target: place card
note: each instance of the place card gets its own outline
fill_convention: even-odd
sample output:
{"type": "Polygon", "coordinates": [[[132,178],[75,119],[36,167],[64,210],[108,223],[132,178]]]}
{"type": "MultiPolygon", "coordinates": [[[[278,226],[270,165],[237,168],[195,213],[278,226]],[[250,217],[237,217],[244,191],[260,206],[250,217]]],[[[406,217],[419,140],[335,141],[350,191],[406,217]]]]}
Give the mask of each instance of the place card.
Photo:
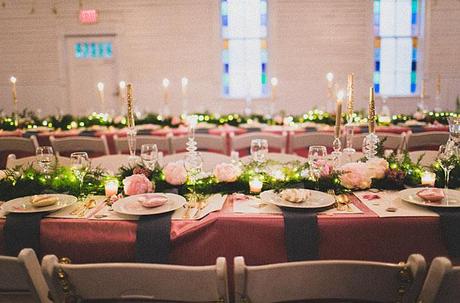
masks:
{"type": "Polygon", "coordinates": [[[380,217],[438,217],[439,215],[430,209],[405,202],[400,199],[398,195],[398,191],[382,191],[378,192],[364,191],[354,192],[354,194],[359,200],[380,217]]]}

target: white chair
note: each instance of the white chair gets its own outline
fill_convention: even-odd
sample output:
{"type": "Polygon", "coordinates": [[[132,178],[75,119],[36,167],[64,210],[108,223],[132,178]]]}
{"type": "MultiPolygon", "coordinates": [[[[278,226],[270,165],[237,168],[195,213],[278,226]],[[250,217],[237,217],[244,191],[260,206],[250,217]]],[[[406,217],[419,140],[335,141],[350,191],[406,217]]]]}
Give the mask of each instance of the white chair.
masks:
{"type": "MultiPolygon", "coordinates": [[[[159,151],[161,151],[166,154],[171,153],[170,136],[136,136],[136,149],[139,153],[143,144],[156,144],[159,151]]],[[[118,137],[117,135],[113,135],[116,151],[119,154],[129,154],[128,139],[125,137],[118,137]]]]}
{"type": "MultiPolygon", "coordinates": [[[[302,157],[294,154],[272,153],[268,153],[266,157],[268,160],[272,160],[284,163],[284,162],[299,161],[303,163],[307,162],[307,158],[302,157]]],[[[249,156],[245,156],[240,159],[243,163],[248,163],[252,161],[252,155],[247,155],[249,156]]]]}
{"type": "Polygon", "coordinates": [[[257,303],[282,302],[306,300],[349,300],[379,302],[393,302],[414,303],[422,286],[426,268],[425,259],[420,255],[413,255],[409,256],[407,263],[394,264],[377,262],[332,260],[328,261],[313,261],[295,262],[256,266],[246,266],[243,256],[234,258],[235,302],[239,303],[246,302],[257,303]],[[401,290],[405,291],[400,299],[399,295],[401,290]]]}
{"type": "Polygon", "coordinates": [[[14,137],[0,137],[0,152],[6,152],[10,151],[18,152],[18,151],[26,153],[35,154],[37,146],[38,148],[38,142],[36,136],[31,136],[30,138],[14,137]]]}
{"type": "MultiPolygon", "coordinates": [[[[195,134],[195,140],[197,143],[198,150],[203,151],[211,151],[220,153],[227,154],[227,150],[226,139],[225,134],[220,135],[200,134],[195,134]]],[[[171,149],[173,153],[181,152],[186,150],[186,144],[188,140],[188,136],[176,136],[171,138],[171,149]]]]}
{"type": "Polygon", "coordinates": [[[407,150],[411,151],[424,149],[422,150],[438,150],[440,145],[446,144],[446,143],[449,138],[449,132],[433,131],[432,132],[416,133],[408,133],[407,138],[407,150]]]}
{"type": "Polygon", "coordinates": [[[0,256],[0,302],[20,303],[31,302],[36,302],[47,303],[51,302],[48,298],[48,293],[49,289],[41,272],[39,262],[34,251],[26,248],[22,250],[17,257],[0,256]]]}
{"type": "MultiPolygon", "coordinates": [[[[203,162],[203,170],[206,172],[212,172],[216,165],[224,162],[229,163],[231,162],[231,158],[229,156],[221,154],[201,151],[202,152],[199,152],[203,162]]],[[[164,156],[163,159],[163,165],[165,165],[170,162],[176,162],[174,161],[184,160],[187,154],[188,153],[184,152],[182,153],[178,153],[164,156]]]]}
{"type": "Polygon", "coordinates": [[[415,163],[419,160],[421,156],[423,156],[421,159],[420,164],[423,166],[428,167],[432,165],[436,160],[438,156],[438,151],[430,150],[423,150],[419,151],[415,151],[409,152],[409,155],[412,161],[415,163]]]}
{"type": "MultiPolygon", "coordinates": [[[[332,144],[335,138],[333,133],[327,133],[313,132],[311,133],[295,134],[290,137],[290,144],[289,149],[290,153],[292,153],[299,149],[308,150],[308,147],[317,145],[321,146],[325,146],[332,149],[332,144]]],[[[343,142],[342,145],[343,147],[343,142]]]]}
{"type": "Polygon", "coordinates": [[[231,151],[249,150],[251,146],[251,141],[255,139],[263,139],[267,140],[269,148],[274,148],[278,150],[282,153],[286,153],[287,138],[287,134],[288,133],[284,132],[280,135],[270,133],[262,132],[251,132],[239,135],[234,135],[234,133],[230,133],[230,145],[231,151]]]}
{"type": "Polygon", "coordinates": [[[38,146],[38,142],[35,136],[31,136],[30,138],[14,137],[0,137],[0,169],[5,168],[6,165],[7,155],[11,153],[15,153],[22,157],[26,156],[35,155],[36,149],[38,146]]]}
{"type": "MultiPolygon", "coordinates": [[[[381,141],[385,139],[385,141],[383,144],[384,149],[389,149],[395,151],[401,151],[405,149],[405,143],[406,133],[399,134],[387,133],[377,133],[377,135],[381,141]]],[[[357,150],[362,150],[363,140],[369,133],[363,133],[361,134],[355,134],[353,137],[353,141],[352,146],[357,150]]]]}
{"type": "Polygon", "coordinates": [[[181,302],[228,302],[227,273],[225,257],[217,258],[216,265],[204,266],[188,266],[136,263],[109,263],[74,265],[70,264],[59,264],[56,256],[48,255],[43,258],[42,265],[42,271],[50,287],[51,294],[55,302],[63,302],[68,295],[73,295],[84,300],[133,300],[140,299],[147,300],[181,302]],[[62,287],[63,283],[68,283],[69,292],[65,291],[62,287]],[[59,279],[58,274],[65,278],[59,279]]]}
{"type": "Polygon", "coordinates": [[[436,257],[432,262],[430,267],[420,295],[416,303],[458,303],[460,300],[460,266],[453,267],[449,259],[442,257],[436,257]]]}
{"type": "MultiPolygon", "coordinates": [[[[15,154],[10,154],[7,159],[6,168],[10,169],[14,168],[18,166],[31,165],[35,165],[37,160],[36,161],[36,156],[33,156],[21,158],[17,158],[15,154]]],[[[70,164],[70,158],[67,157],[57,156],[58,163],[63,166],[69,166],[70,164]]]]}
{"type": "Polygon", "coordinates": [[[90,157],[105,155],[109,155],[109,150],[106,138],[103,134],[101,137],[88,137],[78,136],[62,138],[55,138],[54,136],[50,136],[50,141],[53,148],[57,155],[69,155],[73,152],[87,152],[90,157]]]}

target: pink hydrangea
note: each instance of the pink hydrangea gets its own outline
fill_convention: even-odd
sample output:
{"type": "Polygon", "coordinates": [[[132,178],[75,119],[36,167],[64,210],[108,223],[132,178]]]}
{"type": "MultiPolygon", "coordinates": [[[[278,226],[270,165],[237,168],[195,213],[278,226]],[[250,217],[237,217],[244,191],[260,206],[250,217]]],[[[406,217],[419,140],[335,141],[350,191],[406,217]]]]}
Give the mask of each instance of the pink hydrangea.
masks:
{"type": "Polygon", "coordinates": [[[125,195],[134,195],[146,193],[154,191],[153,190],[153,186],[151,181],[143,174],[134,174],[125,178],[123,181],[124,191],[125,195]]]}
{"type": "Polygon", "coordinates": [[[219,182],[235,182],[240,175],[241,174],[241,170],[238,166],[228,163],[221,163],[216,166],[213,173],[216,178],[219,182]]]}
{"type": "Polygon", "coordinates": [[[341,184],[345,187],[349,189],[364,189],[369,188],[371,184],[371,180],[366,163],[357,162],[353,163],[348,163],[342,166],[341,169],[342,173],[340,177],[341,184]]]}
{"type": "Polygon", "coordinates": [[[173,162],[169,162],[166,166],[163,171],[164,173],[166,182],[173,185],[181,185],[185,183],[187,179],[187,172],[184,166],[184,164],[182,160],[181,161],[173,162]]]}
{"type": "Polygon", "coordinates": [[[389,164],[385,159],[381,158],[374,158],[369,160],[366,162],[367,168],[368,166],[369,175],[371,178],[380,179],[384,178],[386,172],[389,168],[389,164]]]}
{"type": "Polygon", "coordinates": [[[320,170],[320,175],[321,177],[325,177],[329,175],[331,175],[330,174],[332,170],[331,166],[328,164],[326,160],[318,160],[316,163],[320,170]]]}

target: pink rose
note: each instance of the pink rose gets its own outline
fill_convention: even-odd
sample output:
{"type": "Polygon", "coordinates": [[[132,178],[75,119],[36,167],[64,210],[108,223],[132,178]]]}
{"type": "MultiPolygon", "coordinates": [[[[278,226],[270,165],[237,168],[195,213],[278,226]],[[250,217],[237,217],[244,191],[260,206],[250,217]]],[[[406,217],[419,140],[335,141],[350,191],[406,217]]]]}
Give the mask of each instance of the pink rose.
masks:
{"type": "Polygon", "coordinates": [[[329,175],[330,174],[332,170],[330,165],[328,164],[326,160],[318,160],[316,163],[320,170],[320,175],[321,177],[325,177],[329,175]]]}
{"type": "Polygon", "coordinates": [[[127,177],[123,180],[124,192],[127,195],[134,195],[146,193],[154,191],[153,190],[153,186],[150,180],[143,174],[134,174],[128,177],[127,177]]]}
{"type": "Polygon", "coordinates": [[[425,118],[425,114],[423,112],[419,111],[418,111],[414,113],[413,117],[417,120],[419,121],[424,119],[425,118]]]}
{"type": "Polygon", "coordinates": [[[169,162],[166,166],[163,171],[165,176],[165,180],[170,184],[175,185],[181,185],[185,183],[187,179],[187,172],[184,166],[184,164],[182,160],[175,162],[169,162]]]}
{"type": "Polygon", "coordinates": [[[221,163],[216,166],[213,173],[216,178],[219,182],[235,182],[241,173],[241,169],[237,166],[229,163],[221,163]]]}
{"type": "Polygon", "coordinates": [[[171,119],[171,124],[174,125],[179,125],[181,123],[181,119],[179,117],[175,116],[171,119]]]}
{"type": "Polygon", "coordinates": [[[365,163],[357,162],[355,163],[347,163],[341,167],[342,173],[340,177],[341,184],[345,187],[349,189],[365,189],[370,187],[371,183],[371,179],[368,172],[367,166],[365,163]]]}
{"type": "Polygon", "coordinates": [[[385,174],[385,173],[389,168],[389,164],[385,159],[381,158],[374,158],[367,161],[366,164],[368,168],[368,173],[371,178],[380,179],[384,178],[385,174]]]}

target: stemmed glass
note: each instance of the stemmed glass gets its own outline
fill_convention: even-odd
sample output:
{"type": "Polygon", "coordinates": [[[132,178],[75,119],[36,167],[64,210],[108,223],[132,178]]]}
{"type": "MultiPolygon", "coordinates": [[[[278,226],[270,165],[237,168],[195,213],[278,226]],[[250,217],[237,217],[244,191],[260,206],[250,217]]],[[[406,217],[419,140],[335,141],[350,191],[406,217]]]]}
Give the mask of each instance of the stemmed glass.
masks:
{"type": "Polygon", "coordinates": [[[203,161],[199,153],[195,152],[196,153],[190,153],[186,155],[184,163],[184,166],[192,182],[195,183],[196,177],[201,173],[202,169],[203,161]]]}
{"type": "Polygon", "coordinates": [[[310,146],[308,152],[308,160],[312,171],[315,178],[319,178],[321,169],[322,161],[323,163],[327,156],[327,150],[325,146],[310,146]]]}
{"type": "Polygon", "coordinates": [[[253,139],[251,142],[250,152],[252,157],[253,161],[260,165],[264,162],[266,161],[266,157],[268,152],[268,141],[265,139],[253,139]]]}
{"type": "Polygon", "coordinates": [[[446,202],[448,203],[449,202],[448,195],[448,185],[450,177],[450,173],[452,169],[453,169],[455,165],[453,160],[452,157],[456,155],[456,148],[452,146],[450,146],[446,144],[447,145],[440,145],[439,150],[438,157],[440,165],[444,172],[445,178],[445,183],[444,190],[446,198],[446,202]]]}
{"type": "Polygon", "coordinates": [[[50,146],[41,146],[36,148],[36,156],[38,164],[38,165],[45,175],[49,174],[50,173],[55,162],[54,152],[52,147],[50,146]]]}
{"type": "Polygon", "coordinates": [[[86,174],[90,164],[90,161],[87,153],[85,152],[75,152],[70,155],[71,169],[79,181],[80,185],[79,186],[79,192],[81,193],[84,178],[86,174]]]}
{"type": "Polygon", "coordinates": [[[155,169],[155,166],[158,160],[158,149],[156,144],[143,144],[141,147],[141,158],[143,163],[148,169],[153,170],[155,169]]]}

